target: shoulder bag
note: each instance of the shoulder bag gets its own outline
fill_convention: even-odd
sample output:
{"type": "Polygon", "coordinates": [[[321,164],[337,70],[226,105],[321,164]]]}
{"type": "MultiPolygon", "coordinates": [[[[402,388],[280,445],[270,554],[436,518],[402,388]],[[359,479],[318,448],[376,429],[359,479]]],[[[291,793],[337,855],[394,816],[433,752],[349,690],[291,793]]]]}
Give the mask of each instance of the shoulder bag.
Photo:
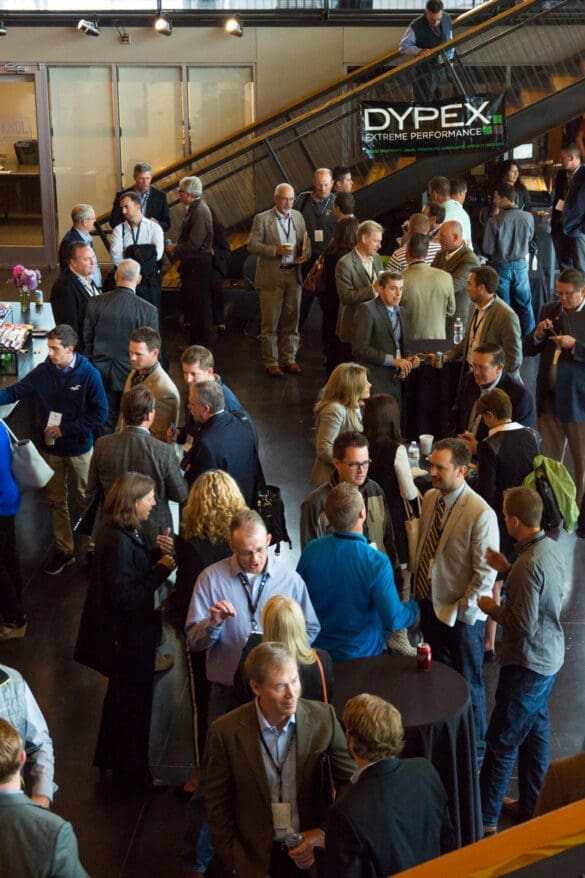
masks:
{"type": "Polygon", "coordinates": [[[21,490],[45,487],[54,475],[54,471],[43,458],[31,439],[19,440],[5,422],[2,421],[10,437],[12,454],[11,467],[13,477],[21,490]]]}

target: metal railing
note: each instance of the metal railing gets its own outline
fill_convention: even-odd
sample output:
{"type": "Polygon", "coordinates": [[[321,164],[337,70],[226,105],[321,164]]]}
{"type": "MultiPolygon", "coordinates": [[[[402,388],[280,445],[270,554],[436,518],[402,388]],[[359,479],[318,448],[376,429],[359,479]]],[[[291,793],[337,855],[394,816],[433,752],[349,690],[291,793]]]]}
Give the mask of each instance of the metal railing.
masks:
{"type": "Polygon", "coordinates": [[[252,215],[270,205],[275,184],[287,180],[299,191],[309,186],[315,166],[349,165],[365,186],[413,162],[412,158],[389,157],[374,164],[362,157],[359,132],[360,104],[363,100],[411,101],[413,84],[423,88],[439,56],[449,66],[447,49],[455,48],[451,87],[455,93],[505,93],[509,114],[584,77],[579,54],[585,51],[585,26],[582,16],[574,16],[570,0],[528,0],[499,13],[497,0],[491,6],[494,15],[456,35],[450,43],[435,49],[427,59],[406,59],[393,53],[290,109],[273,124],[274,118],[257,123],[225,142],[172,165],[156,178],[158,186],[168,192],[175,229],[183,212],[175,210],[178,179],[193,172],[202,178],[205,197],[220,222],[232,233],[247,233],[252,215]]]}

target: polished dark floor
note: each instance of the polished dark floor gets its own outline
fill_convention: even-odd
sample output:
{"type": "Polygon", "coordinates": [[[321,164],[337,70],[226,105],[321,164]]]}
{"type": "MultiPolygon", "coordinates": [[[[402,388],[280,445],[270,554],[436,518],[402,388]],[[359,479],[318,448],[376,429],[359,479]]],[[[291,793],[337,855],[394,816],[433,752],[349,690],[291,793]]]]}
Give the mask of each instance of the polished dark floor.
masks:
{"type": "MultiPolygon", "coordinates": [[[[76,566],[53,578],[38,572],[50,540],[46,507],[41,497],[27,498],[18,519],[18,538],[25,574],[29,627],[26,639],[0,644],[0,662],[18,668],[26,677],[47,719],[56,749],[56,780],[60,788],[54,803],[55,811],[73,822],[79,842],[82,861],[92,878],[145,877],[167,878],[181,873],[177,857],[183,829],[184,805],[169,792],[149,798],[119,801],[102,789],[91,763],[106,680],[71,660],[85,589],[87,571],[79,557],[76,566]]],[[[264,375],[250,317],[252,300],[246,293],[231,302],[227,335],[216,342],[215,351],[218,371],[256,420],[261,438],[261,455],[268,480],[283,487],[293,550],[282,548],[282,561],[293,566],[299,555],[298,512],[301,500],[310,489],[312,405],[323,378],[315,307],[299,358],[304,374],[273,380],[264,375]]],[[[582,590],[585,543],[563,533],[560,542],[569,565],[564,620],[567,642],[566,660],[551,697],[552,758],[558,758],[584,749],[585,685],[585,596],[582,590]]],[[[183,780],[192,766],[191,708],[181,642],[168,624],[165,650],[175,654],[175,667],[156,679],[154,698],[154,718],[151,739],[151,761],[155,774],[173,784],[183,780]]],[[[172,319],[166,324],[175,380],[180,381],[177,364],[182,339],[172,319]]],[[[486,669],[486,684],[492,697],[498,670],[493,664],[486,669]]]]}

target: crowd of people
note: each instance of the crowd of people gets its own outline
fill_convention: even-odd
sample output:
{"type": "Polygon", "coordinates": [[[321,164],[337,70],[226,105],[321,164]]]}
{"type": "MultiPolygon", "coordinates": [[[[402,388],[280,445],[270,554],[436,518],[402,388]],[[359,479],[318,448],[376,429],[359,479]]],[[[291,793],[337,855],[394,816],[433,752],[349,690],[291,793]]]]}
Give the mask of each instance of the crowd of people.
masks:
{"type": "MultiPolygon", "coordinates": [[[[314,299],[302,293],[302,281],[321,260],[325,385],[315,402],[315,462],[300,513],[302,554],[295,571],[270,552],[271,534],[255,505],[265,480],[254,420],[215,372],[209,341],[212,324],[223,325],[212,298],[216,229],[198,177],[185,177],[178,188],[185,215],[176,246],[163,241],[170,224],[166,199],[152,186],[149,164],[135,167],[134,186],[117,194],[112,213],[112,289],[103,292],[90,234],[95,215],[90,205],[77,205],[60,251],[62,271],[51,296],[56,326],[47,334],[48,359],[0,394],[0,406],[32,396],[39,410],[35,440],[54,474],[46,488],[55,547],[43,570],[54,577],[73,565],[82,546],[89,566],[89,584],[74,657],[109,678],[93,760],[102,781],[125,793],[159,793],[168,787],[150,771],[148,753],[154,673],[172,667],[172,656],[160,655],[161,617],[154,597],[167,582],[166,609],[186,638],[197,728],[196,772],[177,791],[189,800],[183,866],[188,874],[231,874],[285,878],[307,868],[327,876],[387,875],[438,855],[454,846],[448,798],[436,769],[426,759],[398,760],[405,738],[399,713],[380,698],[360,692],[345,705],[342,728],[332,706],[335,663],[392,651],[413,657],[421,635],[439,660],[464,676],[471,695],[485,834],[495,833],[502,808],[523,820],[533,816],[548,763],[548,699],[565,655],[560,617],[566,577],[565,562],[553,539],[541,529],[542,501],[536,490],[522,485],[538,454],[562,462],[568,443],[574,474],[572,502],[583,503],[585,436],[585,280],[579,247],[585,232],[573,224],[577,167],[555,205],[567,243],[556,285],[557,297],[534,319],[526,261],[534,229],[529,199],[510,164],[502,167],[480,253],[474,252],[463,181],[432,177],[424,210],[411,216],[386,270],[380,256],[384,230],[376,221],[355,219],[350,168],[316,169],[312,189],[297,197],[289,182],[276,186],[274,207],[254,217],[247,248],[257,259],[256,277],[261,313],[261,356],[267,381],[303,373],[297,359],[301,328],[314,299]],[[422,340],[444,345],[443,363],[461,372],[448,435],[434,438],[426,480],[414,479],[402,437],[403,412],[413,403],[409,381],[422,362],[409,346],[422,340]],[[165,252],[180,263],[185,331],[190,343],[181,354],[183,393],[168,375],[160,317],[160,263],[165,252]],[[501,665],[494,711],[488,721],[482,665],[497,655],[501,665]],[[523,355],[540,358],[535,400],[519,378],[523,355]],[[505,800],[515,758],[519,758],[519,800],[505,800]],[[84,513],[85,533],[74,539],[71,510],[84,513]],[[409,542],[406,523],[418,514],[418,538],[409,542]],[[334,802],[322,785],[327,770],[338,794],[334,802]],[[462,336],[449,345],[456,319],[462,336]]],[[[1,667],[0,698],[0,807],[21,800],[18,779],[28,757],[27,791],[40,809],[52,801],[52,747],[37,704],[17,671],[1,667]]],[[[10,472],[10,440],[0,424],[0,639],[23,638],[27,629],[15,537],[20,491],[10,472]]],[[[37,823],[57,838],[71,875],[84,875],[69,824],[19,808],[30,834],[37,823]]],[[[14,843],[13,857],[41,857],[40,849],[14,843]]],[[[584,511],[576,533],[585,537],[584,511]]]]}

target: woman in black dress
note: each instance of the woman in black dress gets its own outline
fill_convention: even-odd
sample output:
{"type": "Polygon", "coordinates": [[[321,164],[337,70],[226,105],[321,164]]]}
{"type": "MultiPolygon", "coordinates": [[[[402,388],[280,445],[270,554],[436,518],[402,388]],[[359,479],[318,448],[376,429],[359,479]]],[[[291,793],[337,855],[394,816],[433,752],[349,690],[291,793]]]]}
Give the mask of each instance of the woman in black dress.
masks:
{"type": "Polygon", "coordinates": [[[305,619],[300,605],[292,598],[282,595],[275,595],[267,601],[261,613],[262,634],[252,634],[244,647],[240,664],[234,677],[234,707],[249,701],[254,697],[245,673],[245,661],[251,650],[262,642],[275,641],[285,644],[298,663],[302,697],[307,699],[330,702],[333,695],[334,678],[333,663],[328,651],[314,649],[308,644],[305,619]]]}
{"type": "Polygon", "coordinates": [[[160,634],[154,603],[154,593],[176,566],[172,557],[173,539],[167,534],[158,535],[157,542],[162,555],[154,559],[146,546],[142,526],[156,503],[153,479],[137,473],[127,472],[116,481],[105,497],[102,520],[98,527],[94,560],[76,648],[76,659],[109,676],[109,683],[103,707],[94,763],[103,778],[111,770],[115,782],[121,787],[137,793],[152,792],[165,789],[165,785],[153,780],[149,767],[148,755],[156,642],[160,634]]]}
{"type": "Polygon", "coordinates": [[[368,439],[371,462],[368,475],[381,486],[385,494],[393,524],[396,549],[402,566],[406,566],[408,562],[408,545],[405,527],[406,513],[404,499],[411,501],[416,509],[419,492],[413,480],[406,449],[401,440],[400,431],[400,411],[396,400],[391,394],[376,394],[365,400],[363,415],[364,433],[368,439]]]}

